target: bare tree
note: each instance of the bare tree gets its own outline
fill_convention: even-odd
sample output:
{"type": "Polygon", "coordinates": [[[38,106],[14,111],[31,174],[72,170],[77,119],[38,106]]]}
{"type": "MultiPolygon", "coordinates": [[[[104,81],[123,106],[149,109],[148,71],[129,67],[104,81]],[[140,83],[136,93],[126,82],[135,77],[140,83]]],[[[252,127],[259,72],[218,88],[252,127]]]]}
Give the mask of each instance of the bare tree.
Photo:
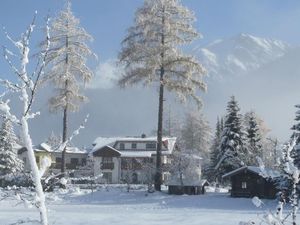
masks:
{"type": "Polygon", "coordinates": [[[198,32],[191,26],[195,19],[194,14],[181,4],[179,0],[145,0],[144,5],[137,10],[134,25],[128,29],[128,33],[122,43],[122,48],[119,57],[120,62],[125,65],[125,73],[119,81],[121,87],[128,85],[139,83],[150,84],[156,81],[159,85],[158,127],[157,130],[157,148],[155,186],[155,190],[160,190],[162,181],[161,160],[163,121],[163,110],[164,92],[165,88],[170,91],[176,93],[179,98],[183,101],[188,97],[192,97],[200,106],[202,102],[196,94],[197,89],[206,90],[206,86],[202,79],[202,75],[206,72],[201,65],[194,57],[184,54],[181,47],[186,44],[190,43],[199,36],[198,32]]]}
{"type": "MultiPolygon", "coordinates": [[[[90,81],[93,74],[86,64],[87,58],[93,54],[86,44],[87,41],[91,41],[92,37],[81,27],[79,25],[79,20],[72,14],[70,1],[68,1],[65,9],[61,11],[57,17],[53,21],[51,25],[51,34],[50,41],[51,45],[46,59],[47,67],[49,68],[46,72],[45,80],[53,82],[57,94],[50,99],[50,110],[55,112],[58,111],[63,111],[63,122],[62,143],[66,142],[68,137],[68,112],[73,112],[79,109],[79,104],[87,99],[80,91],[81,82],[86,83],[90,81]]],[[[66,149],[63,149],[62,154],[62,160],[61,169],[62,175],[65,171],[65,155],[66,149]]]]}
{"type": "Polygon", "coordinates": [[[39,169],[35,160],[35,156],[33,148],[32,141],[29,131],[29,126],[28,121],[40,113],[38,112],[32,113],[32,104],[33,104],[40,78],[43,73],[45,65],[45,59],[47,56],[50,43],[49,28],[47,19],[47,34],[45,51],[43,51],[38,59],[38,64],[35,71],[30,75],[27,71],[27,67],[29,63],[30,40],[35,24],[36,13],[33,20],[25,33],[22,34],[19,40],[15,41],[6,33],[6,36],[18,50],[18,54],[14,54],[5,47],[4,48],[4,57],[15,74],[17,75],[18,79],[15,83],[8,80],[0,80],[1,84],[3,84],[6,90],[0,97],[0,110],[7,118],[20,127],[20,133],[24,144],[28,151],[27,152],[31,169],[33,182],[35,186],[36,196],[36,206],[38,207],[40,214],[40,221],[42,225],[48,225],[48,221],[47,210],[45,201],[45,197],[42,186],[41,181],[45,167],[49,166],[49,162],[43,163],[42,168],[39,169]],[[11,92],[19,94],[22,105],[22,111],[20,116],[17,116],[11,113],[9,103],[9,99],[6,99],[6,93],[11,92]],[[20,66],[17,66],[12,57],[17,55],[20,59],[20,66]]]}

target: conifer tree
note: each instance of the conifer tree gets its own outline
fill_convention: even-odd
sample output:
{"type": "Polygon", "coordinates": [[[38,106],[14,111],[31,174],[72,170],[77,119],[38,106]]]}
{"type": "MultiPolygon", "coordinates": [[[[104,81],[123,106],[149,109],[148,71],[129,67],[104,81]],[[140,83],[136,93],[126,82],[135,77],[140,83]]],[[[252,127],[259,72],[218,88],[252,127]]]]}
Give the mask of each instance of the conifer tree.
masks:
{"type": "Polygon", "coordinates": [[[210,158],[210,165],[208,169],[209,170],[208,173],[210,176],[210,180],[216,180],[217,176],[217,172],[215,169],[215,168],[219,161],[220,151],[219,153],[221,141],[221,137],[223,130],[223,118],[219,119],[219,117],[218,116],[217,120],[214,138],[213,139],[211,147],[210,158]]]}
{"type": "Polygon", "coordinates": [[[257,157],[259,157],[263,160],[262,143],[262,138],[260,132],[260,128],[256,117],[254,112],[253,111],[247,114],[247,125],[246,129],[247,133],[247,142],[246,147],[248,151],[249,155],[248,159],[245,163],[249,165],[254,165],[258,166],[257,157]]]}
{"type": "MultiPolygon", "coordinates": [[[[45,79],[50,81],[54,84],[56,93],[50,100],[50,110],[55,112],[59,111],[63,111],[63,122],[62,143],[66,142],[68,137],[67,131],[68,129],[68,113],[78,110],[80,103],[84,102],[87,98],[81,93],[80,89],[82,82],[86,83],[90,81],[93,74],[86,64],[87,58],[93,55],[92,51],[87,46],[86,42],[92,41],[92,37],[80,26],[80,21],[72,14],[70,1],[68,1],[65,9],[63,9],[53,21],[50,30],[50,48],[47,55],[46,62],[49,68],[46,72],[45,79]]],[[[62,163],[61,172],[65,173],[65,148],[62,153],[62,163]]]]}
{"type": "Polygon", "coordinates": [[[296,109],[297,109],[296,114],[295,120],[296,122],[292,127],[293,133],[291,138],[294,139],[295,139],[295,146],[291,154],[294,160],[295,165],[299,168],[300,168],[300,105],[295,105],[296,109]]]}
{"type": "Polygon", "coordinates": [[[227,108],[227,114],[225,119],[224,128],[222,134],[221,142],[219,152],[220,150],[219,161],[216,167],[220,172],[222,174],[226,173],[238,168],[243,165],[246,158],[247,154],[244,142],[245,142],[245,135],[243,131],[242,122],[242,118],[240,113],[240,109],[236,100],[233,95],[228,103],[227,108]]]}
{"type": "Polygon", "coordinates": [[[158,117],[157,140],[156,168],[155,183],[155,189],[160,191],[162,180],[161,157],[163,122],[163,109],[164,93],[165,89],[176,93],[181,100],[185,100],[187,97],[191,97],[199,104],[201,103],[200,99],[196,94],[197,89],[206,90],[206,85],[202,80],[202,76],[206,71],[193,56],[183,54],[182,46],[190,43],[199,36],[199,35],[192,25],[195,19],[193,13],[181,4],[179,0],[145,0],[143,6],[137,10],[134,25],[128,29],[128,33],[122,43],[122,49],[119,56],[120,62],[125,65],[125,75],[118,81],[121,87],[128,85],[139,83],[149,84],[156,82],[159,86],[158,117]]]}
{"type": "Polygon", "coordinates": [[[22,171],[23,169],[23,163],[18,157],[16,147],[16,141],[17,139],[15,134],[13,128],[12,124],[10,120],[6,118],[4,118],[0,132],[0,175],[3,176],[13,176],[22,171]]]}

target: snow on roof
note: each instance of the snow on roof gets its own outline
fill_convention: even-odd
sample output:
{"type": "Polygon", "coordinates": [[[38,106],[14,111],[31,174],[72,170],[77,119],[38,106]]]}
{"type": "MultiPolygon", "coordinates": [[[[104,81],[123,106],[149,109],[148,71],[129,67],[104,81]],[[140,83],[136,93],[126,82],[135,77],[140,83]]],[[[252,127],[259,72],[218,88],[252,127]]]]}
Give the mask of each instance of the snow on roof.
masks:
{"type": "Polygon", "coordinates": [[[105,146],[109,146],[113,145],[116,141],[117,140],[120,138],[116,137],[99,137],[95,139],[93,143],[94,148],[93,146],[92,152],[97,150],[105,146]]]}
{"type": "Polygon", "coordinates": [[[122,151],[124,152],[119,152],[121,153],[121,157],[127,157],[140,158],[138,157],[142,158],[146,158],[146,157],[150,158],[152,155],[153,154],[157,153],[154,151],[122,151]]]}
{"type": "Polygon", "coordinates": [[[206,184],[210,185],[209,184],[209,182],[205,179],[201,179],[200,182],[201,186],[205,185],[206,184]]]}
{"type": "MultiPolygon", "coordinates": [[[[182,179],[183,185],[184,186],[202,186],[203,183],[202,182],[200,179],[192,178],[184,178],[182,179]]],[[[174,178],[175,177],[171,178],[172,179],[166,181],[166,185],[169,186],[177,186],[181,185],[181,180],[178,178],[174,178]]]]}
{"type": "Polygon", "coordinates": [[[52,150],[51,148],[48,144],[44,143],[41,143],[40,146],[41,147],[45,150],[49,152],[53,151],[52,150]]]}
{"type": "MultiPolygon", "coordinates": [[[[117,142],[155,142],[157,141],[157,137],[156,136],[152,136],[150,137],[143,137],[145,138],[139,137],[97,137],[93,143],[93,147],[94,146],[91,152],[91,153],[105,146],[111,146],[111,147],[117,142]]],[[[173,150],[176,143],[176,137],[163,137],[162,140],[163,142],[167,143],[167,150],[171,153],[173,150]]]]}
{"type": "MultiPolygon", "coordinates": [[[[248,170],[259,175],[263,177],[264,176],[263,174],[264,170],[263,172],[260,167],[252,166],[244,166],[242,167],[241,167],[228,173],[223,175],[222,178],[224,178],[229,177],[238,173],[239,172],[244,170],[248,170]]],[[[280,173],[277,171],[270,169],[265,169],[265,172],[271,177],[276,177],[280,176],[280,173]]]]}
{"type": "Polygon", "coordinates": [[[53,152],[52,148],[47,144],[43,142],[44,143],[41,143],[38,145],[33,146],[34,150],[34,151],[39,152],[46,152],[44,151],[49,152],[53,152]]]}
{"type": "MultiPolygon", "coordinates": [[[[69,153],[71,153],[84,154],[88,153],[87,150],[83,149],[80,149],[76,147],[72,147],[68,146],[66,148],[66,152],[69,153]]],[[[62,152],[58,150],[56,151],[54,152],[62,152]]]]}

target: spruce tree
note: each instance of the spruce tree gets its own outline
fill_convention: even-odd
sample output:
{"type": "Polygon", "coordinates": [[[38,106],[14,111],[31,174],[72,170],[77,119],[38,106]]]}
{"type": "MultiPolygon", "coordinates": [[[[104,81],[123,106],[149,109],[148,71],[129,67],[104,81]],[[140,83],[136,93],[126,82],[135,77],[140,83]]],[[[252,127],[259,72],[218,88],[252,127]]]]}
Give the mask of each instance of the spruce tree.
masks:
{"type": "Polygon", "coordinates": [[[256,157],[260,157],[261,159],[263,158],[262,145],[261,140],[262,142],[259,125],[254,112],[251,112],[247,114],[247,129],[246,127],[247,135],[247,142],[246,147],[249,153],[249,156],[245,163],[249,165],[254,165],[258,166],[258,163],[256,157]]]}
{"type": "Polygon", "coordinates": [[[17,139],[15,134],[13,128],[12,124],[10,120],[6,118],[4,118],[0,132],[0,175],[6,177],[15,175],[23,170],[23,163],[18,157],[16,147],[16,141],[17,139]]]}
{"type": "Polygon", "coordinates": [[[244,161],[247,156],[246,151],[244,144],[244,137],[245,135],[243,131],[242,122],[242,118],[240,113],[240,109],[236,100],[233,95],[228,103],[227,108],[227,114],[225,119],[224,128],[222,134],[221,142],[219,152],[220,150],[219,160],[217,168],[221,174],[224,174],[238,168],[243,165],[244,165],[244,161]]]}
{"type": "Polygon", "coordinates": [[[295,120],[296,122],[292,127],[291,129],[293,130],[292,139],[295,138],[296,142],[296,144],[292,152],[292,156],[294,160],[295,165],[299,168],[300,168],[300,105],[295,105],[296,109],[297,109],[296,114],[295,120]]]}
{"type": "Polygon", "coordinates": [[[213,139],[211,147],[210,158],[210,165],[208,169],[209,170],[208,172],[210,180],[216,180],[217,176],[217,172],[215,168],[218,163],[220,154],[219,149],[220,151],[221,137],[223,130],[223,119],[220,120],[218,116],[217,120],[214,138],[213,139]]]}

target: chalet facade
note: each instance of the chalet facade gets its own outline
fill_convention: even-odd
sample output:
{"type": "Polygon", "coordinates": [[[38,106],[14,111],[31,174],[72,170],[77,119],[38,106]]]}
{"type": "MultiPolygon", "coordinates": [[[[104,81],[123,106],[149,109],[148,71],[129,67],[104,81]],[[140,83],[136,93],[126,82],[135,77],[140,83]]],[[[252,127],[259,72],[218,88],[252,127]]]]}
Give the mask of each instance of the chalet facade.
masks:
{"type": "MultiPolygon", "coordinates": [[[[108,183],[119,183],[123,182],[138,183],[147,183],[148,180],[152,180],[152,177],[155,171],[156,155],[156,145],[157,141],[156,137],[139,137],[107,138],[99,137],[94,142],[91,153],[93,157],[94,169],[94,175],[97,176],[102,175],[102,178],[108,183]]],[[[163,137],[162,157],[161,159],[163,167],[170,163],[170,157],[176,145],[176,138],[172,137],[163,137]]],[[[167,179],[169,173],[163,172],[163,180],[167,179]]]]}
{"type": "MultiPolygon", "coordinates": [[[[67,147],[65,156],[66,170],[69,171],[77,170],[82,167],[84,167],[87,163],[88,152],[84,150],[81,150],[75,147],[67,147]]],[[[53,162],[50,168],[50,172],[57,173],[58,173],[61,171],[62,153],[61,151],[52,151],[51,153],[53,160],[53,162]]]]}
{"type": "MultiPolygon", "coordinates": [[[[54,173],[56,174],[60,172],[61,168],[61,162],[62,152],[60,151],[54,151],[49,145],[45,143],[40,144],[33,147],[34,149],[35,156],[38,167],[40,168],[41,166],[42,161],[45,157],[51,160],[51,165],[48,171],[50,173],[54,173]]],[[[66,167],[67,171],[72,172],[74,171],[76,173],[80,167],[84,167],[85,166],[87,162],[88,152],[84,150],[81,150],[75,147],[67,147],[66,152],[65,158],[66,162],[66,167]]],[[[24,163],[24,167],[26,172],[31,170],[27,153],[27,151],[26,147],[21,147],[18,151],[18,156],[24,163]]]]}
{"type": "MultiPolygon", "coordinates": [[[[41,144],[34,146],[33,147],[33,148],[35,155],[37,166],[40,168],[43,158],[48,158],[53,164],[54,162],[54,160],[51,154],[52,152],[52,150],[50,146],[45,143],[41,143],[41,144]]],[[[31,169],[29,161],[26,147],[20,147],[20,148],[18,151],[18,158],[22,160],[24,164],[24,168],[26,172],[31,171],[31,169]]]]}
{"type": "MultiPolygon", "coordinates": [[[[224,179],[230,179],[231,183],[231,197],[252,197],[256,196],[262,198],[275,198],[278,191],[273,180],[267,177],[267,178],[263,176],[259,167],[249,166],[245,166],[240,168],[226,174],[221,177],[224,179]]],[[[267,170],[275,177],[280,175],[275,171],[267,170]]]]}

